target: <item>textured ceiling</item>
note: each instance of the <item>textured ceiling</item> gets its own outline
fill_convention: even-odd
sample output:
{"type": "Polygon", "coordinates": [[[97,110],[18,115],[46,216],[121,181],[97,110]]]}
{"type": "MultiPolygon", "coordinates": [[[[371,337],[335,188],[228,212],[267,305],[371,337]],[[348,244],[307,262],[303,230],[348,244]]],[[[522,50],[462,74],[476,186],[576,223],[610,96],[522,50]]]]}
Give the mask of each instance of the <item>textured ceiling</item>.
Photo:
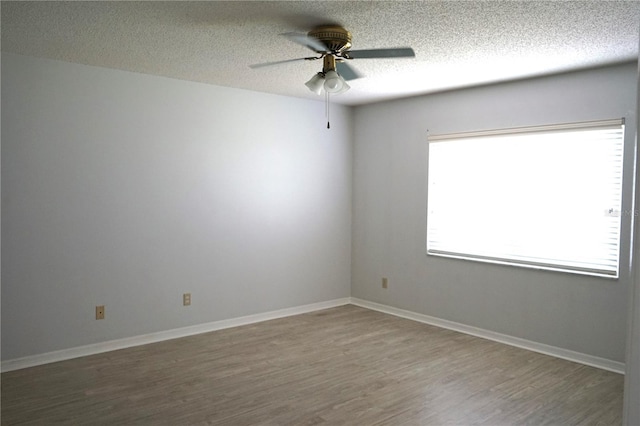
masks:
{"type": "Polygon", "coordinates": [[[256,69],[249,68],[250,64],[309,56],[311,51],[286,39],[278,34],[294,31],[305,32],[317,24],[340,23],[353,33],[353,49],[412,46],[417,54],[413,59],[356,59],[349,63],[366,77],[350,81],[351,91],[331,98],[335,102],[354,105],[386,99],[522,78],[628,61],[637,60],[640,19],[640,1],[598,1],[495,1],[456,1],[388,2],[368,1],[180,2],[79,2],[16,2],[2,1],[2,50],[22,54],[297,97],[319,99],[303,85],[311,76],[322,69],[321,61],[303,61],[256,69]]]}

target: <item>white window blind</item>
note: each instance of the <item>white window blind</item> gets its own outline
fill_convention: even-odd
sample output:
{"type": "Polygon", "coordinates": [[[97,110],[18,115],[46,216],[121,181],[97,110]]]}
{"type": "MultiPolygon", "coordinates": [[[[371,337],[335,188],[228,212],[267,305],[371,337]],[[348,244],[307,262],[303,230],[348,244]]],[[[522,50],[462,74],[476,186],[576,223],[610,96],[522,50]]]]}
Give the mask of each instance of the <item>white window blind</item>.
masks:
{"type": "Polygon", "coordinates": [[[427,254],[437,255],[613,277],[618,277],[621,206],[624,120],[605,121],[436,136],[429,136],[427,239],[427,254]]]}

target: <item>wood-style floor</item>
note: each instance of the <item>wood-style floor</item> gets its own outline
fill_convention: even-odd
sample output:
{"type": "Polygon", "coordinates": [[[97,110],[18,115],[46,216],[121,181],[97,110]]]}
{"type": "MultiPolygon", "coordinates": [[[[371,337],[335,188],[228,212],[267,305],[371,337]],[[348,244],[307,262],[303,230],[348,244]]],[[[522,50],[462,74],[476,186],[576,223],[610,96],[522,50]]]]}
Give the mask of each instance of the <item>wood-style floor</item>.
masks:
{"type": "Polygon", "coordinates": [[[491,425],[621,425],[623,379],[621,375],[349,305],[332,309],[15,371],[2,374],[2,424],[139,425],[491,425]]]}

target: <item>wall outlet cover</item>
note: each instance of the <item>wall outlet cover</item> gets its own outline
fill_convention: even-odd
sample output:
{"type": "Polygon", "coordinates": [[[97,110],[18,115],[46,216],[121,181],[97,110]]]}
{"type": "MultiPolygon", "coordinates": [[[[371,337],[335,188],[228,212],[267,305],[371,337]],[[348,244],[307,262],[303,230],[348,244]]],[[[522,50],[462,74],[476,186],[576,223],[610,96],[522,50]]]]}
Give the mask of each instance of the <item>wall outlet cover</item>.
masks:
{"type": "Polygon", "coordinates": [[[96,306],[96,320],[100,320],[105,318],[105,306],[103,305],[99,305],[101,306],[96,306]]]}

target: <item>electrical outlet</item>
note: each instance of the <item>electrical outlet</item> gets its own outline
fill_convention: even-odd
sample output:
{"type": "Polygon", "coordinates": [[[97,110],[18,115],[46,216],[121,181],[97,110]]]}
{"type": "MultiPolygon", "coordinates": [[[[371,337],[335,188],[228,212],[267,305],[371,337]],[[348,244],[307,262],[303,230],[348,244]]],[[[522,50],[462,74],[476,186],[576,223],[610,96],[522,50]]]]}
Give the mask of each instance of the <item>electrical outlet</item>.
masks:
{"type": "Polygon", "coordinates": [[[99,306],[96,306],[96,320],[101,320],[105,318],[105,306],[103,305],[99,306]]]}
{"type": "Polygon", "coordinates": [[[191,293],[184,293],[183,296],[183,306],[187,306],[191,305],[191,293]]]}
{"type": "Polygon", "coordinates": [[[382,287],[383,289],[387,289],[388,287],[388,279],[385,277],[383,277],[382,280],[382,287]]]}

